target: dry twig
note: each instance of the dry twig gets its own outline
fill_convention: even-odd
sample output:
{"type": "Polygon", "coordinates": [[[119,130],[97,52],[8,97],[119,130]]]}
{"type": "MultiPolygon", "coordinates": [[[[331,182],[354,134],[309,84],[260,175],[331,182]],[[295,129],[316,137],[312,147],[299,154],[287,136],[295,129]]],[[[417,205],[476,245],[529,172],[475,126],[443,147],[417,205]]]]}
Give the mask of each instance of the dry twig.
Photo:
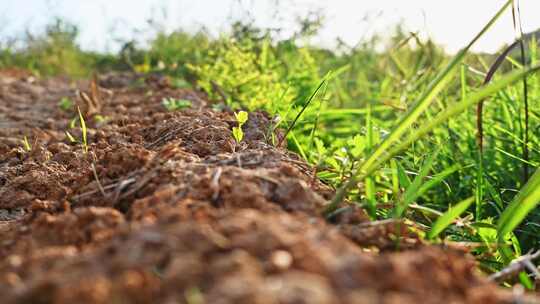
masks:
{"type": "Polygon", "coordinates": [[[526,254],[514,260],[506,267],[500,271],[489,276],[488,279],[492,281],[499,282],[509,278],[518,275],[522,271],[526,269],[530,271],[534,275],[536,279],[540,278],[540,273],[532,261],[540,257],[540,250],[533,253],[526,254]]]}

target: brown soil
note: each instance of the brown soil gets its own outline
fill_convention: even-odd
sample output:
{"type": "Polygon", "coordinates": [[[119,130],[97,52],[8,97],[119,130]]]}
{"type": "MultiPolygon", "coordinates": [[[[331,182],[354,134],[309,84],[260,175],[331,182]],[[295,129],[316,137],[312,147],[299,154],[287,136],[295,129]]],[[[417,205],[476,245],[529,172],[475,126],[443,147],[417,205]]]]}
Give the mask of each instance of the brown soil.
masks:
{"type": "Polygon", "coordinates": [[[474,259],[464,252],[438,246],[425,245],[404,225],[398,230],[394,222],[369,223],[361,210],[351,209],[329,224],[319,214],[333,190],[312,177],[312,169],[296,155],[270,145],[268,140],[269,116],[261,112],[251,113],[245,128],[245,141],[237,146],[231,136],[234,119],[233,113],[213,111],[202,94],[191,91],[170,88],[166,78],[155,76],[144,79],[118,74],[101,77],[98,88],[87,81],[74,82],[61,78],[38,80],[20,70],[0,73],[0,292],[3,303],[460,303],[510,303],[516,300],[511,291],[493,285],[477,272],[474,259]],[[85,153],[79,143],[70,144],[64,131],[69,130],[77,140],[82,136],[80,128],[69,129],[70,121],[78,115],[75,109],[64,111],[57,104],[62,97],[70,97],[82,108],[88,128],[89,153],[85,153]],[[189,110],[169,112],[160,104],[163,97],[190,99],[194,105],[189,110]],[[33,148],[26,152],[22,141],[25,135],[33,148]]]}

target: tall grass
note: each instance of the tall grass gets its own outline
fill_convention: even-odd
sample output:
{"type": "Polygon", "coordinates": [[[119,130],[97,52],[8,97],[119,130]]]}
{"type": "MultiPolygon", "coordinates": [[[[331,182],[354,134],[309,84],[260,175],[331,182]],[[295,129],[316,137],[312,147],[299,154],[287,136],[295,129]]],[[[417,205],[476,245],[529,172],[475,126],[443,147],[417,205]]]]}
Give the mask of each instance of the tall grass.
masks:
{"type": "MultiPolygon", "coordinates": [[[[361,164],[352,174],[351,178],[337,192],[328,209],[330,210],[336,207],[342,201],[346,194],[357,182],[360,176],[364,175],[366,176],[370,174],[369,170],[373,165],[401,137],[430,105],[434,99],[450,82],[458,65],[464,58],[466,54],[476,41],[482,37],[513,2],[509,0],[478,34],[473,38],[471,42],[452,59],[445,68],[441,70],[429,84],[417,100],[413,104],[412,108],[400,120],[396,125],[393,130],[371,154],[361,164]]],[[[387,158],[394,156],[390,154],[387,158]]]]}

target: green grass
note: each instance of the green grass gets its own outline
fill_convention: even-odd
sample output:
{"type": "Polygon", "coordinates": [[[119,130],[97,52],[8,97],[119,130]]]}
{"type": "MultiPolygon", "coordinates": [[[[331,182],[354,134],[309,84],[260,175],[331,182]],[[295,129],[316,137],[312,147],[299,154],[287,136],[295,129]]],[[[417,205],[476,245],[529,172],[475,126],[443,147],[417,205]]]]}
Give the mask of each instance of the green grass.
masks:
{"type": "Polygon", "coordinates": [[[456,218],[461,214],[467,210],[474,201],[474,197],[471,197],[449,208],[448,211],[441,215],[433,224],[430,230],[427,235],[427,239],[432,239],[438,236],[442,232],[450,225],[451,225],[456,218]]]}
{"type": "MultiPolygon", "coordinates": [[[[470,52],[471,48],[503,14],[511,14],[512,1],[508,1],[459,53],[451,57],[432,41],[423,40],[398,28],[386,41],[386,48],[380,52],[380,39],[369,40],[352,48],[328,50],[309,45],[310,34],[299,31],[289,40],[275,41],[268,32],[249,25],[242,27],[236,26],[219,38],[212,38],[201,32],[192,34],[181,31],[170,34],[159,33],[146,50],[128,43],[118,55],[86,53],[75,44],[73,28],[60,24],[19,50],[0,49],[0,66],[15,66],[29,68],[40,75],[69,74],[74,76],[87,75],[94,70],[129,68],[137,71],[166,73],[182,86],[194,85],[207,93],[210,98],[237,111],[265,110],[274,116],[274,123],[268,131],[269,142],[279,145],[271,133],[274,128],[282,128],[287,134],[284,144],[314,166],[318,177],[337,191],[326,211],[329,216],[343,204],[355,204],[366,209],[372,219],[406,218],[428,228],[425,233],[429,240],[477,243],[473,252],[486,269],[499,270],[522,253],[538,247],[540,239],[540,210],[536,207],[540,201],[540,87],[537,43],[533,40],[524,44],[525,59],[509,51],[507,56],[478,55],[470,52]],[[53,47],[49,41],[62,41],[63,49],[53,47]],[[535,173],[525,182],[523,173],[529,170],[535,173]],[[54,65],[57,61],[70,63],[65,66],[54,65]],[[481,116],[477,116],[476,106],[481,107],[481,116]]],[[[182,109],[184,104],[170,103],[171,109],[182,109]]],[[[522,275],[522,283],[529,284],[522,275]]]]}

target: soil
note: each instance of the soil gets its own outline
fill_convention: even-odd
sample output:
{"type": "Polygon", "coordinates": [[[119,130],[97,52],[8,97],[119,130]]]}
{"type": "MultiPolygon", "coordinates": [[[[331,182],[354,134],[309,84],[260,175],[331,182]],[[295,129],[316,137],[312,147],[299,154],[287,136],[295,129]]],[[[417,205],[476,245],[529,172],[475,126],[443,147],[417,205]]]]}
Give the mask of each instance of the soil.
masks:
{"type": "Polygon", "coordinates": [[[37,79],[24,71],[0,71],[0,292],[3,303],[379,303],[509,303],[536,299],[495,285],[478,272],[474,259],[462,250],[424,244],[409,226],[391,221],[370,222],[360,209],[350,208],[330,223],[319,214],[334,191],[313,177],[313,169],[296,155],[270,143],[271,118],[264,112],[252,112],[244,128],[245,140],[236,144],[230,133],[235,123],[232,111],[215,111],[203,94],[190,90],[171,88],[166,77],[155,75],[143,78],[128,74],[103,75],[94,80],[74,81],[64,78],[37,79]],[[87,124],[88,153],[81,145],[82,132],[78,126],[76,105],[64,110],[58,104],[63,97],[68,97],[79,106],[87,124]],[[161,102],[165,96],[192,101],[191,109],[168,111],[161,102]],[[66,130],[79,142],[70,143],[66,130]],[[22,141],[26,137],[31,147],[29,152],[22,141]]]}

